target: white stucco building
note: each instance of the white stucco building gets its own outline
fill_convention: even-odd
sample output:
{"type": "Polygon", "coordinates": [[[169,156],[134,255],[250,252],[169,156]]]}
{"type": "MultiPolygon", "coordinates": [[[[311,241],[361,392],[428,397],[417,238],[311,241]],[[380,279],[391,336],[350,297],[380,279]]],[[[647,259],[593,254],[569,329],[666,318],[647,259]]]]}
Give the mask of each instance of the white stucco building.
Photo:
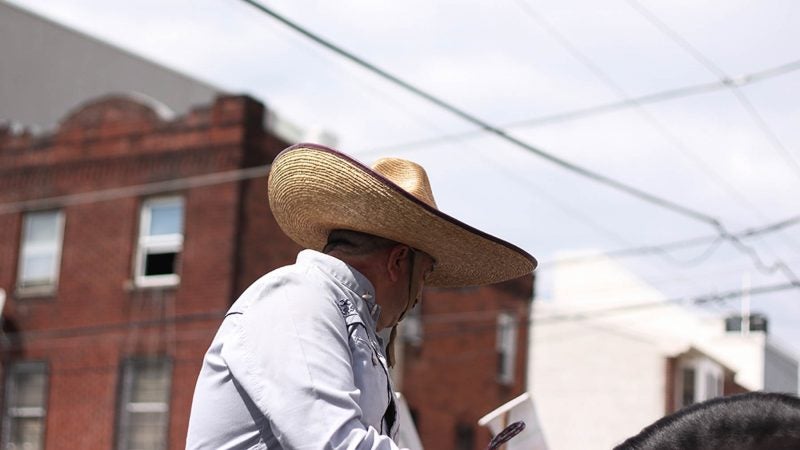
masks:
{"type": "Polygon", "coordinates": [[[599,264],[583,265],[560,265],[554,269],[553,298],[535,303],[529,355],[528,386],[538,410],[544,434],[551,448],[562,450],[586,450],[611,448],[664,415],[685,405],[727,393],[755,390],[797,392],[798,362],[771,341],[765,331],[727,332],[725,318],[702,314],[687,305],[665,303],[666,297],[609,259],[599,264]]]}

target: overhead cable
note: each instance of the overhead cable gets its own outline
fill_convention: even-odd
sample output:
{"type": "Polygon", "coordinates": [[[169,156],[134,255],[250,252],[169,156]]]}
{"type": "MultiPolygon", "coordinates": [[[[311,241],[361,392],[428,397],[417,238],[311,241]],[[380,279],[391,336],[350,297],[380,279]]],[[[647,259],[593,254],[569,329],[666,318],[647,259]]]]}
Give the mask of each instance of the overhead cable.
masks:
{"type": "MultiPolygon", "coordinates": [[[[643,5],[637,0],[628,0],[628,4],[641,16],[657,29],[681,48],[722,82],[730,80],[730,76],[701,51],[694,46],[680,34],[669,26],[654,13],[643,5]]],[[[773,148],[788,164],[799,177],[800,175],[800,164],[794,156],[784,144],[745,94],[737,83],[726,83],[726,86],[745,110],[753,122],[773,148]]],[[[788,239],[790,243],[796,246],[794,240],[788,239]]]]}
{"type": "MultiPolygon", "coordinates": [[[[533,317],[533,321],[523,320],[519,322],[528,325],[531,321],[535,324],[553,323],[567,321],[573,322],[617,315],[629,312],[672,305],[691,304],[699,305],[725,301],[747,295],[756,296],[780,292],[794,288],[793,284],[776,284],[748,288],[744,290],[736,290],[687,298],[675,298],[666,300],[643,302],[624,305],[589,309],[564,313],[556,313],[533,317]]],[[[223,320],[224,311],[206,311],[208,312],[186,314],[127,322],[100,324],[48,330],[35,330],[5,333],[5,338],[13,344],[23,340],[28,341],[41,339],[64,338],[71,338],[83,336],[90,336],[145,327],[159,326],[170,323],[190,323],[223,320]]],[[[470,313],[432,315],[430,319],[422,317],[423,323],[450,323],[480,320],[481,316],[490,314],[497,315],[497,310],[492,311],[477,311],[470,313]]],[[[431,336],[442,337],[448,335],[479,331],[477,327],[464,326],[452,332],[438,333],[426,333],[426,338],[431,336]]],[[[487,326],[479,328],[496,329],[496,323],[487,326]]]]}
{"type": "Polygon", "coordinates": [[[266,176],[269,172],[271,165],[262,165],[247,168],[192,176],[144,184],[98,190],[86,192],[82,192],[53,197],[20,201],[0,204],[0,214],[5,214],[28,210],[32,210],[66,206],[101,201],[111,200],[134,196],[148,195],[166,192],[213,185],[266,176]]]}
{"type": "Polygon", "coordinates": [[[784,283],[752,287],[748,289],[742,289],[710,294],[689,298],[681,297],[664,300],[644,302],[601,308],[587,309],[583,311],[549,314],[538,317],[534,316],[533,322],[537,324],[564,321],[574,321],[592,319],[622,314],[629,312],[673,305],[689,304],[698,305],[725,301],[742,297],[746,295],[755,296],[780,292],[796,288],[793,283],[784,283]]]}
{"type": "MultiPolygon", "coordinates": [[[[728,74],[663,21],[659,17],[636,0],[627,0],[628,4],[651,24],[689,54],[721,81],[730,80],[728,74]]],[[[800,177],[800,164],[782,142],[753,105],[740,89],[736,83],[727,83],[726,85],[732,92],[756,125],[765,136],[772,146],[795,171],[800,177]]]]}
{"type": "Polygon", "coordinates": [[[531,152],[561,167],[610,187],[685,216],[704,222],[713,226],[720,226],[720,222],[715,218],[636,188],[553,155],[520,140],[510,135],[505,131],[434,96],[397,77],[309,31],[275,12],[271,9],[253,0],[242,0],[317,43],[363,67],[416,95],[423,98],[490,133],[495,135],[506,141],[531,152]]]}
{"type": "MultiPolygon", "coordinates": [[[[521,319],[515,322],[524,327],[532,325],[533,327],[566,322],[572,323],[602,318],[614,317],[638,311],[670,306],[691,305],[702,305],[722,302],[742,297],[746,295],[757,296],[781,292],[797,288],[793,283],[785,283],[753,287],[746,290],[733,290],[720,293],[708,294],[695,297],[683,297],[664,300],[643,302],[599,308],[585,309],[578,311],[547,313],[539,316],[534,315],[531,319],[521,319]]],[[[496,323],[480,323],[489,319],[480,319],[482,311],[477,311],[471,316],[454,317],[450,320],[459,321],[476,321],[480,322],[474,325],[461,325],[456,328],[450,328],[440,331],[425,331],[424,339],[437,339],[484,332],[494,332],[498,327],[496,323]]],[[[423,323],[431,322],[431,325],[448,322],[446,318],[440,317],[430,320],[423,317],[423,323]]]]}
{"type": "MultiPolygon", "coordinates": [[[[686,143],[672,132],[643,107],[645,106],[634,101],[632,105],[635,111],[686,158],[706,175],[710,179],[723,188],[732,198],[745,206],[757,212],[762,219],[766,220],[764,216],[753,203],[748,200],[743,194],[721,176],[691,150],[686,143]]],[[[542,15],[533,8],[527,0],[516,0],[517,4],[526,15],[532,19],[542,28],[563,48],[575,59],[590,71],[599,80],[623,100],[628,101],[633,100],[624,89],[620,86],[588,56],[584,53],[542,15]]]]}
{"type": "Polygon", "coordinates": [[[570,171],[627,194],[692,219],[703,222],[715,228],[721,237],[732,242],[735,247],[752,258],[757,268],[770,273],[780,269],[796,286],[800,287],[800,280],[787,265],[766,266],[752,248],[745,245],[729,232],[719,220],[709,215],[652,194],[553,155],[510,135],[505,131],[436,97],[384,70],[293,22],[255,0],[241,0],[315,42],[406,90],[446,110],[468,122],[516,146],[527,150],[548,161],[570,171]]]}
{"type": "MultiPolygon", "coordinates": [[[[665,90],[623,100],[606,103],[588,107],[511,122],[499,126],[504,129],[527,128],[562,122],[566,122],[634,107],[642,105],[687,97],[727,89],[730,85],[743,86],[780,76],[800,70],[800,59],[785,64],[733,78],[711,82],[703,83],[665,90]]],[[[468,131],[443,135],[430,138],[411,141],[368,150],[362,153],[374,153],[423,147],[447,143],[453,140],[480,137],[486,132],[482,129],[468,131]]]]}
{"type": "MultiPolygon", "coordinates": [[[[601,258],[608,257],[612,257],[616,258],[638,256],[657,253],[666,253],[672,250],[695,247],[703,245],[707,245],[712,246],[722,238],[717,235],[707,235],[660,244],[635,247],[615,250],[588,255],[571,257],[559,259],[558,262],[571,264],[576,263],[589,262],[601,258]]],[[[738,238],[747,238],[776,232],[793,225],[800,223],[800,216],[795,216],[786,219],[760,227],[753,228],[749,228],[735,234],[738,238]]],[[[539,270],[545,270],[549,266],[553,266],[553,261],[549,264],[543,262],[539,270]]]]}

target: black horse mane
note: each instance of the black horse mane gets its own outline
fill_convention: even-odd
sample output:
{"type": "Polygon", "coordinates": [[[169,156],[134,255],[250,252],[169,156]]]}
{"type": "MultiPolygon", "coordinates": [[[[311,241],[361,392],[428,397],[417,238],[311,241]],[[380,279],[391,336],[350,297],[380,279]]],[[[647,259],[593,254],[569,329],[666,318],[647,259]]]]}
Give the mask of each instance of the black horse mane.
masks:
{"type": "Polygon", "coordinates": [[[679,449],[776,450],[800,449],[800,399],[792,395],[775,393],[752,392],[744,394],[716,398],[684,408],[653,423],[618,446],[613,450],[675,450],[679,449]]]}

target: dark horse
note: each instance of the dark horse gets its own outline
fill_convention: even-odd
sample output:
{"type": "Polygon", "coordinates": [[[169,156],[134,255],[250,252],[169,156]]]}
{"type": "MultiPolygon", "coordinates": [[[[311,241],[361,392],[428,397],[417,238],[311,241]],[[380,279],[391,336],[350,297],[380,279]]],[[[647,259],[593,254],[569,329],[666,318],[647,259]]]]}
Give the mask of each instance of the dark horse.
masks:
{"type": "Polygon", "coordinates": [[[713,449],[738,450],[800,450],[800,399],[791,395],[774,393],[752,392],[733,396],[716,398],[684,408],[653,423],[642,430],[639,434],[628,439],[613,450],[671,450],[686,449],[709,450],[713,449]]]}

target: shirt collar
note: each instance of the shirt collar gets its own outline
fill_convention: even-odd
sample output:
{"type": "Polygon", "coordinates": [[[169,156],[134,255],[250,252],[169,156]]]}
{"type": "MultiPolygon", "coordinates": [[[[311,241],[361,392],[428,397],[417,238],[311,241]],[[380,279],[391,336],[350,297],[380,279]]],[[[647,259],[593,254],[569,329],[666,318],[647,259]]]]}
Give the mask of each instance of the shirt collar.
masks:
{"type": "Polygon", "coordinates": [[[377,324],[381,309],[375,300],[375,290],[373,285],[364,275],[354,268],[337,258],[314,250],[307,249],[300,252],[297,257],[297,264],[310,264],[315,266],[333,278],[342,285],[353,292],[363,302],[358,302],[357,309],[361,317],[368,316],[377,324]]]}

